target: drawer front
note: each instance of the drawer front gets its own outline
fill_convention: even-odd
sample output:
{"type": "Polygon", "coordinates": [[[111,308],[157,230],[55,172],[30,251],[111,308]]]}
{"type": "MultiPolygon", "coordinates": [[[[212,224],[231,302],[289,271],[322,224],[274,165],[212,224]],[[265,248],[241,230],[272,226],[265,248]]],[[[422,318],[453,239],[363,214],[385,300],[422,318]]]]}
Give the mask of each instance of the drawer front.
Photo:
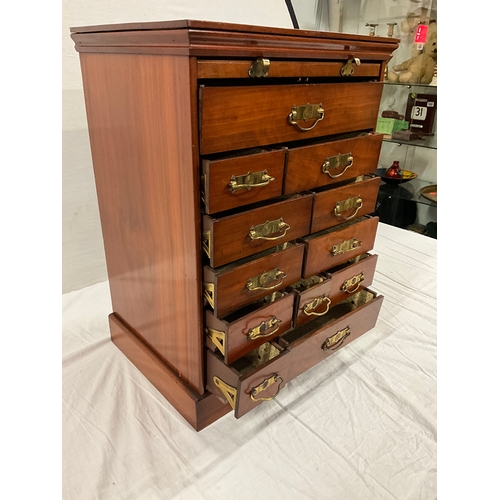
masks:
{"type": "Polygon", "coordinates": [[[381,180],[380,177],[373,177],[362,181],[348,184],[344,186],[323,191],[314,195],[313,215],[311,225],[311,233],[319,232],[330,227],[336,226],[346,221],[374,212],[376,204],[378,191],[381,180]]]}
{"type": "Polygon", "coordinates": [[[225,217],[219,218],[204,216],[204,241],[208,242],[205,246],[209,255],[211,267],[218,267],[257,253],[277,245],[309,234],[312,204],[312,195],[304,195],[225,217]]]}
{"type": "Polygon", "coordinates": [[[222,355],[226,364],[230,364],[239,358],[247,354],[256,348],[291,328],[292,322],[294,297],[292,293],[285,293],[277,292],[269,297],[270,303],[264,302],[260,303],[255,307],[248,307],[232,315],[227,316],[223,319],[218,319],[209,309],[205,313],[205,335],[206,345],[212,350],[217,349],[222,355]]]}
{"type": "MultiPolygon", "coordinates": [[[[285,342],[283,343],[291,353],[289,357],[290,366],[288,376],[290,380],[299,375],[370,330],[375,326],[383,300],[383,296],[376,296],[375,292],[363,291],[355,295],[370,293],[374,296],[370,301],[358,307],[339,318],[335,318],[335,314],[332,314],[332,318],[325,316],[303,326],[304,336],[289,345],[285,342]],[[311,333],[307,335],[307,329],[311,327],[311,333]]],[[[339,303],[336,308],[343,307],[339,303]]],[[[352,296],[353,300],[356,300],[356,296],[352,296]]],[[[335,309],[330,312],[335,313],[335,309]]],[[[300,334],[300,329],[296,334],[300,334]]]]}
{"type": "Polygon", "coordinates": [[[380,82],[358,83],[352,83],[235,87],[201,87],[200,92],[201,120],[201,154],[206,154],[312,138],[326,135],[363,130],[375,130],[379,104],[383,86],[380,82]]]}
{"type": "Polygon", "coordinates": [[[274,399],[290,379],[288,375],[289,369],[289,351],[281,351],[267,342],[250,354],[229,366],[224,363],[221,357],[209,350],[206,351],[207,384],[206,388],[224,402],[230,404],[234,411],[235,417],[239,418],[262,403],[274,399]],[[275,350],[274,357],[267,361],[269,348],[275,350]]]}
{"type": "Polygon", "coordinates": [[[285,288],[300,279],[304,249],[304,244],[287,244],[285,249],[278,251],[240,263],[236,263],[216,270],[208,266],[204,266],[204,296],[218,318],[222,318],[242,307],[263,298],[271,293],[285,288]]]}
{"type": "Polygon", "coordinates": [[[356,293],[361,287],[368,287],[372,285],[377,259],[377,255],[372,255],[366,254],[358,258],[362,259],[357,262],[343,266],[331,273],[323,274],[328,277],[324,282],[299,293],[296,302],[296,309],[295,313],[294,326],[298,327],[315,318],[327,314],[331,308],[352,294],[356,293]]]}
{"type": "Polygon", "coordinates": [[[351,223],[347,223],[331,230],[316,234],[304,239],[306,246],[306,255],[303,272],[304,278],[323,272],[350,259],[367,252],[373,248],[375,240],[378,221],[378,217],[370,217],[366,216],[360,220],[356,219],[351,223]]]}
{"type": "Polygon", "coordinates": [[[257,154],[249,154],[237,157],[215,160],[203,159],[203,197],[207,214],[211,214],[231,209],[277,197],[282,194],[282,188],[285,157],[285,149],[275,151],[264,151],[257,154]]]}
{"type": "Polygon", "coordinates": [[[368,134],[359,137],[334,141],[297,148],[291,148],[288,153],[286,175],[284,185],[284,193],[289,194],[328,185],[335,182],[351,179],[364,174],[375,172],[378,162],[382,142],[383,134],[368,134]]]}

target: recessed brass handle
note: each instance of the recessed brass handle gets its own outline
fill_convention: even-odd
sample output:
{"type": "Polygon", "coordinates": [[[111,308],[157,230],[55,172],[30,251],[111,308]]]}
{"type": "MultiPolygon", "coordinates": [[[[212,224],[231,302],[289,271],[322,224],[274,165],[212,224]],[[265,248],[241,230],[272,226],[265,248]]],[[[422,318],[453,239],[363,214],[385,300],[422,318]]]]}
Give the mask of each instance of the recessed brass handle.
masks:
{"type": "Polygon", "coordinates": [[[276,240],[284,237],[290,228],[290,224],[289,226],[282,218],[275,220],[271,221],[267,220],[265,223],[251,227],[249,233],[249,237],[253,240],[261,239],[268,240],[276,240]],[[285,231],[277,236],[270,236],[281,232],[285,231]]]}
{"type": "Polygon", "coordinates": [[[340,348],[345,340],[350,334],[350,328],[349,326],[337,332],[333,335],[327,338],[323,344],[322,347],[323,350],[334,350],[340,348]]]}
{"type": "Polygon", "coordinates": [[[257,326],[249,329],[247,335],[247,340],[252,341],[261,338],[268,337],[272,335],[278,331],[283,321],[274,316],[268,320],[263,321],[257,326]],[[268,331],[271,327],[274,330],[268,331]]]}
{"type": "Polygon", "coordinates": [[[325,111],[323,108],[321,103],[312,105],[308,103],[307,105],[295,106],[297,105],[292,106],[292,111],[288,114],[289,123],[293,125],[302,131],[310,131],[323,119],[325,115],[325,111]],[[299,120],[303,120],[305,121],[311,119],[315,119],[315,122],[309,127],[303,127],[296,122],[299,120]]]}
{"type": "Polygon", "coordinates": [[[341,176],[353,165],[354,159],[351,152],[343,154],[340,153],[335,156],[331,156],[326,158],[322,166],[322,172],[328,175],[333,179],[337,178],[341,176]],[[343,167],[342,172],[333,175],[330,170],[338,170],[343,167]]]}
{"type": "Polygon", "coordinates": [[[228,187],[232,193],[238,190],[245,189],[248,191],[253,188],[258,187],[267,186],[271,182],[276,179],[267,174],[267,170],[264,170],[260,172],[253,172],[249,171],[247,174],[238,176],[233,175],[230,179],[228,187]]]}
{"type": "Polygon", "coordinates": [[[355,292],[360,288],[361,284],[364,280],[364,273],[362,272],[357,275],[354,276],[349,279],[345,280],[341,288],[343,292],[351,294],[355,292]]]}
{"type": "Polygon", "coordinates": [[[271,290],[280,287],[287,275],[277,267],[271,271],[267,271],[253,278],[249,278],[247,282],[246,287],[249,291],[262,290],[271,290]],[[279,281],[271,286],[266,286],[270,283],[277,280],[279,281]]]}
{"type": "Polygon", "coordinates": [[[358,195],[358,196],[350,198],[345,200],[339,201],[335,204],[334,212],[335,216],[343,218],[345,220],[349,220],[355,217],[360,209],[362,208],[363,202],[362,198],[358,195]],[[345,216],[343,213],[351,210],[354,209],[356,210],[349,216],[345,216]]]}
{"type": "Polygon", "coordinates": [[[250,396],[252,400],[256,402],[261,401],[268,401],[273,399],[277,397],[281,389],[282,382],[284,382],[279,373],[275,373],[274,375],[265,380],[257,386],[251,389],[250,396]],[[269,397],[256,397],[259,393],[265,390],[272,385],[278,382],[279,379],[279,384],[276,392],[273,396],[269,397]]]}
{"type": "Polygon", "coordinates": [[[356,249],[362,246],[362,242],[359,241],[355,238],[351,238],[333,246],[330,252],[332,256],[337,256],[356,249]]]}
{"type": "Polygon", "coordinates": [[[320,316],[324,315],[328,312],[330,307],[331,301],[324,293],[323,295],[314,299],[310,302],[304,305],[303,310],[306,315],[311,316],[320,316]],[[322,312],[319,313],[314,310],[325,302],[326,304],[326,309],[322,312]]]}

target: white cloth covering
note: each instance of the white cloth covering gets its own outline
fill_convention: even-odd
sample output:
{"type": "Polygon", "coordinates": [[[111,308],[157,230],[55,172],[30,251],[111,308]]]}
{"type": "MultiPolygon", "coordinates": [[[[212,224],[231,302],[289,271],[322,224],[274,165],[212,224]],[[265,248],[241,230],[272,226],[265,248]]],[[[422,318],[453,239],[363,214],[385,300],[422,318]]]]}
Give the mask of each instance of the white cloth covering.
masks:
{"type": "Polygon", "coordinates": [[[107,499],[244,500],[369,500],[428,500],[436,498],[436,347],[437,299],[436,240],[380,223],[374,251],[379,257],[372,289],[385,297],[376,327],[286,385],[276,400],[264,403],[237,421],[231,412],[200,432],[195,432],[110,340],[107,315],[111,312],[108,282],[101,283],[63,295],[63,496],[65,500],[107,499]]]}

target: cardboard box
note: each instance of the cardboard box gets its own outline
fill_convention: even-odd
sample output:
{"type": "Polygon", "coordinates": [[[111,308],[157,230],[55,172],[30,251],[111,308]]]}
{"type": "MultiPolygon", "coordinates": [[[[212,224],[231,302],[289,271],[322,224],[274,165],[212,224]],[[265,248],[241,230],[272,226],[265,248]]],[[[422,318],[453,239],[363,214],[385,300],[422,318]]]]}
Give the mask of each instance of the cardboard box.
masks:
{"type": "Polygon", "coordinates": [[[377,125],[376,130],[377,133],[382,133],[390,136],[393,132],[403,130],[407,130],[409,126],[409,122],[404,120],[400,120],[391,118],[384,118],[380,117],[377,121],[377,125]]]}

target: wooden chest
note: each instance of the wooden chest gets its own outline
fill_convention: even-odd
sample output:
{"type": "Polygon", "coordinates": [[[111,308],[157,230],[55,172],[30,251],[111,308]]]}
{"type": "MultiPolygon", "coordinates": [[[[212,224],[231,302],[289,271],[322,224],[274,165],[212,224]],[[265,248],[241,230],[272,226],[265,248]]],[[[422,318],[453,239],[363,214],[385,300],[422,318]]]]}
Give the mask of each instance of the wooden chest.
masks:
{"type": "Polygon", "coordinates": [[[232,410],[237,418],[286,389],[286,383],[374,327],[383,298],[368,288],[372,282],[377,257],[369,253],[374,244],[378,219],[370,215],[374,210],[380,180],[374,176],[383,136],[374,133],[386,64],[398,44],[394,39],[197,21],[173,21],[71,28],[71,34],[80,57],[92,154],[113,308],[110,318],[111,339],[197,431],[232,410]]]}

